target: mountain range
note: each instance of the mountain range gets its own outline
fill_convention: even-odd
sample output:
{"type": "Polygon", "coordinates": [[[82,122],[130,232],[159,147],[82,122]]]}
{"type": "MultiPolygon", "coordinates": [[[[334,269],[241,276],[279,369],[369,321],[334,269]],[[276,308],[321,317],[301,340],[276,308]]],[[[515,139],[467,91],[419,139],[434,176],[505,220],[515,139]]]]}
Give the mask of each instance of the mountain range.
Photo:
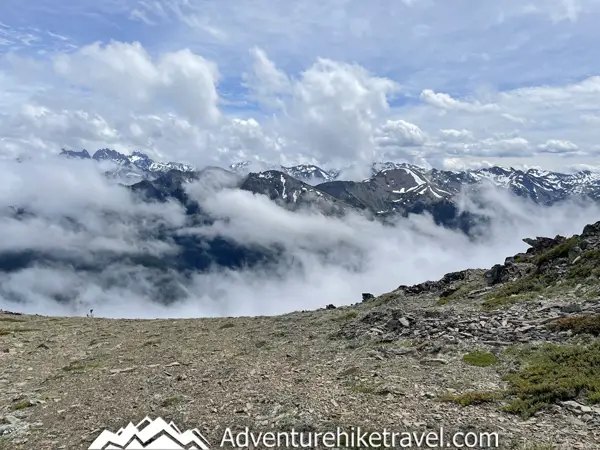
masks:
{"type": "Polygon", "coordinates": [[[323,211],[336,213],[353,210],[372,216],[386,217],[430,212],[438,224],[467,231],[473,219],[464,214],[459,206],[460,194],[464,192],[476,193],[488,186],[494,186],[535,203],[548,206],[568,200],[587,200],[598,201],[600,197],[600,173],[581,171],[569,174],[535,169],[522,170],[513,168],[493,167],[460,171],[429,169],[406,163],[382,162],[371,164],[371,177],[358,181],[342,179],[344,171],[338,169],[326,170],[314,165],[280,166],[247,161],[233,164],[227,168],[209,167],[199,170],[189,165],[172,162],[164,163],[154,161],[144,153],[136,152],[126,155],[110,149],[100,149],[92,156],[85,150],[79,152],[63,150],[61,155],[74,158],[113,162],[113,167],[106,175],[116,177],[136,191],[143,191],[152,198],[163,200],[176,194],[182,197],[178,190],[184,181],[200,180],[218,173],[233,181],[229,185],[258,194],[262,194],[290,209],[316,205],[323,211]]]}

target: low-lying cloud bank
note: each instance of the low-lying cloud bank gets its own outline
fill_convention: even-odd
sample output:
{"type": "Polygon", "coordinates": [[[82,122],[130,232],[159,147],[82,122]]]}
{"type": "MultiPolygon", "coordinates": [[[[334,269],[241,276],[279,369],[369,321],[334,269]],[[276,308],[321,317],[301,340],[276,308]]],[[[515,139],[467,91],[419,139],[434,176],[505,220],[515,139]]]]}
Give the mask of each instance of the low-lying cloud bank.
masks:
{"type": "MultiPolygon", "coordinates": [[[[211,177],[209,184],[189,184],[188,192],[214,220],[199,224],[190,221],[178,203],[157,204],[138,201],[126,188],[106,179],[91,162],[63,161],[8,163],[0,171],[0,268],[6,266],[0,273],[0,309],[52,315],[82,315],[93,309],[96,316],[133,318],[268,315],[322,307],[330,303],[339,305],[359,302],[361,292],[384,293],[397,287],[439,278],[448,272],[470,268],[486,268],[527,247],[522,237],[579,233],[584,225],[600,219],[600,207],[590,204],[565,204],[549,208],[540,207],[501,191],[486,191],[483,212],[493,219],[477,238],[469,239],[461,233],[437,226],[426,216],[401,217],[392,225],[383,225],[355,214],[340,218],[326,217],[312,212],[289,212],[262,196],[226,187],[218,189],[219,180],[211,177]],[[217,267],[201,272],[183,272],[159,264],[180,252],[172,235],[210,240],[218,237],[244,248],[274,251],[279,255],[277,259],[236,269],[217,267]],[[25,258],[33,258],[15,269],[14,258],[25,258]]],[[[465,197],[462,204],[465,209],[481,208],[465,197]]]]}

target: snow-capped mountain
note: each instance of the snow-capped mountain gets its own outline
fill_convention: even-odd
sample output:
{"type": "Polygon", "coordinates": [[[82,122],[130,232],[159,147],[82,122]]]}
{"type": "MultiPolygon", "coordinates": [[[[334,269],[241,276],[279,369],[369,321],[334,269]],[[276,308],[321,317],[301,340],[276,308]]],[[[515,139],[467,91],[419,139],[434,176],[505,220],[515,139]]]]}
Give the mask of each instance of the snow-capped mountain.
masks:
{"type": "Polygon", "coordinates": [[[339,174],[339,170],[333,170],[327,171],[315,165],[306,164],[302,164],[294,166],[284,166],[255,161],[244,161],[229,165],[230,170],[236,173],[247,175],[251,173],[262,172],[272,170],[279,171],[306,183],[311,184],[315,184],[333,180],[337,178],[339,174]]]}
{"type": "Polygon", "coordinates": [[[184,164],[173,162],[166,163],[154,161],[146,154],[136,151],[128,155],[107,148],[97,150],[92,157],[87,150],[78,151],[62,150],[60,155],[71,158],[86,159],[92,159],[99,162],[108,162],[113,164],[115,168],[110,171],[109,175],[123,179],[139,179],[146,178],[149,174],[164,173],[173,170],[184,172],[191,172],[195,170],[194,167],[184,164]]]}
{"type": "Polygon", "coordinates": [[[309,183],[331,181],[337,178],[339,171],[334,170],[328,171],[324,170],[317,166],[313,165],[303,164],[289,167],[282,166],[281,170],[290,176],[309,183]]]}
{"type": "Polygon", "coordinates": [[[240,188],[257,194],[262,194],[279,203],[286,208],[294,210],[299,208],[311,206],[316,207],[323,212],[330,214],[340,214],[351,208],[351,206],[321,190],[290,175],[281,171],[271,170],[259,173],[250,173],[241,184],[240,188]]]}
{"type": "MultiPolygon", "coordinates": [[[[335,210],[355,209],[379,215],[418,213],[425,211],[444,210],[444,215],[457,215],[457,196],[464,191],[478,191],[490,184],[540,204],[549,205],[568,199],[584,199],[600,200],[600,174],[585,171],[569,174],[534,169],[522,170],[513,168],[493,167],[461,171],[453,171],[419,167],[413,164],[390,162],[378,162],[370,165],[371,176],[361,181],[351,181],[340,179],[340,170],[325,170],[315,165],[280,166],[259,161],[246,161],[230,165],[228,171],[220,169],[224,172],[237,176],[237,184],[231,181],[235,187],[264,195],[288,208],[293,209],[310,204],[318,205],[322,211],[325,205],[335,205],[335,210]]],[[[152,193],[151,197],[159,198],[161,192],[167,196],[176,191],[184,178],[176,174],[199,174],[190,166],[172,162],[166,163],[156,162],[143,153],[137,152],[127,155],[108,149],[100,149],[92,156],[86,151],[63,151],[61,155],[76,158],[112,162],[115,167],[108,175],[128,179],[132,185],[144,179],[143,191],[152,193]],[[148,185],[147,181],[156,181],[148,185]]]]}
{"type": "Polygon", "coordinates": [[[229,166],[229,170],[235,173],[242,175],[246,175],[253,172],[257,173],[270,170],[280,170],[281,166],[260,161],[243,161],[241,162],[234,163],[229,166]]]}

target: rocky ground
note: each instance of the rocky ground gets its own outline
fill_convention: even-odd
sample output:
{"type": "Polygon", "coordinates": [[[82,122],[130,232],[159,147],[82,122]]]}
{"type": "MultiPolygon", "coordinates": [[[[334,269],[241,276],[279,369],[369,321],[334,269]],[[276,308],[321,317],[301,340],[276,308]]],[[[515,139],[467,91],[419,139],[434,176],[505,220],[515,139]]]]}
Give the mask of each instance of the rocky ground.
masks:
{"type": "MultiPolygon", "coordinates": [[[[599,376],[600,356],[595,347],[600,329],[600,297],[596,255],[600,223],[574,238],[530,239],[530,252],[515,256],[488,271],[470,270],[447,275],[441,280],[399,289],[352,306],[269,317],[173,320],[119,320],[30,316],[0,313],[0,449],[86,449],[104,428],[115,432],[129,422],[138,423],[147,415],[174,421],[181,429],[198,428],[216,448],[226,427],[281,431],[290,429],[324,431],[353,426],[371,430],[418,431],[430,430],[499,432],[501,449],[600,449],[600,395],[599,376]],[[580,372],[590,376],[552,396],[553,385],[570,382],[569,377],[553,380],[543,389],[525,391],[513,377],[537,361],[524,356],[548,342],[556,349],[590,349],[580,360],[557,359],[559,365],[583,364],[580,372]],[[527,399],[537,394],[527,410],[516,399],[527,399]]],[[[549,378],[563,369],[562,365],[535,376],[549,378]]]]}

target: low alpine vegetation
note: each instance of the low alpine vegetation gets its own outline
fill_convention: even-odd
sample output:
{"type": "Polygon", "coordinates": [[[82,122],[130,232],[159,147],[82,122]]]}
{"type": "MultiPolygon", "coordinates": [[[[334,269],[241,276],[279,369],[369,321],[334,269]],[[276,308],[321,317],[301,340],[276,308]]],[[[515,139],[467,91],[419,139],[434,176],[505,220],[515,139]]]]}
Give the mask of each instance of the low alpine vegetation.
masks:
{"type": "Polygon", "coordinates": [[[526,418],[543,409],[557,402],[576,399],[583,399],[592,404],[600,402],[600,340],[588,345],[564,345],[546,344],[537,348],[528,348],[517,350],[516,355],[520,363],[520,369],[515,373],[511,373],[504,376],[504,380],[509,383],[509,393],[514,397],[506,407],[506,411],[516,413],[526,418]]]}
{"type": "Polygon", "coordinates": [[[452,402],[464,407],[472,405],[476,405],[486,403],[494,402],[499,400],[503,398],[504,394],[501,392],[468,392],[461,394],[452,394],[448,393],[441,396],[440,400],[447,402],[452,402]]]}
{"type": "Polygon", "coordinates": [[[474,366],[483,367],[494,365],[498,362],[498,358],[493,354],[489,352],[485,351],[475,351],[464,355],[463,360],[466,363],[474,366]]]}
{"type": "Polygon", "coordinates": [[[549,324],[547,327],[554,331],[571,331],[575,334],[590,334],[596,336],[600,336],[600,314],[591,314],[587,315],[573,316],[559,319],[549,324]]]}

